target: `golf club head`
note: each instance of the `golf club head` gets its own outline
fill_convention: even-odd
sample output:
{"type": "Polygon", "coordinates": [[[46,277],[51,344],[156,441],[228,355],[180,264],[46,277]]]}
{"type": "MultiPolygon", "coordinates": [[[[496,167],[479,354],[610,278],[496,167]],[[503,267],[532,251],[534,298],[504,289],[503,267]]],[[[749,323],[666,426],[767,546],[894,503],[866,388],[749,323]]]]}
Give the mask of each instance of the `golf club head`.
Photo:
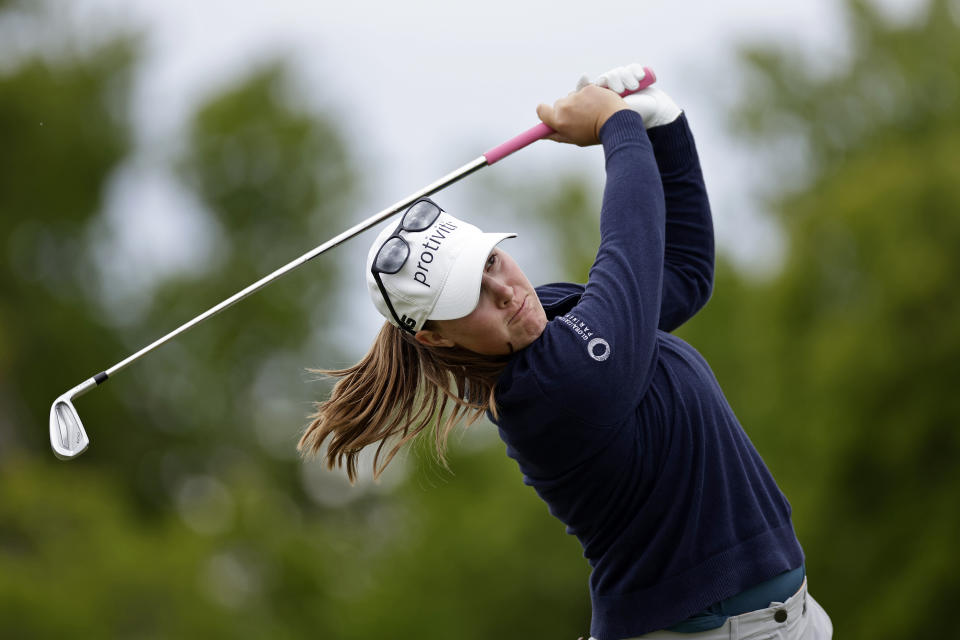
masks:
{"type": "Polygon", "coordinates": [[[65,394],[55,400],[51,407],[50,416],[50,437],[51,445],[56,456],[61,459],[66,460],[72,459],[85,451],[89,444],[89,439],[69,394],[65,394]]]}

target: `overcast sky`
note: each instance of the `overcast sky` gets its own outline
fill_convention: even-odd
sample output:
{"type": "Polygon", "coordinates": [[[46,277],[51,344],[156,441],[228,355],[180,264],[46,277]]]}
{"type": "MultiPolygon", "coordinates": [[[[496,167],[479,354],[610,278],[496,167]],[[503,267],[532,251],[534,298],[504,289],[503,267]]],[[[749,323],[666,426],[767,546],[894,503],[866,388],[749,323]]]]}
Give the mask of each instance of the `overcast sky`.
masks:
{"type": "MultiPolygon", "coordinates": [[[[536,103],[552,100],[571,90],[582,71],[595,75],[617,65],[640,61],[656,70],[660,85],[686,110],[695,133],[714,210],[720,246],[743,262],[761,264],[776,256],[778,244],[748,196],[765,174],[726,131],[726,109],[738,88],[732,81],[737,48],[745,43],[773,43],[800,48],[818,65],[841,58],[846,44],[838,0],[791,2],[743,0],[523,2],[515,0],[389,2],[327,2],[303,0],[78,0],[64,3],[66,16],[82,25],[134,25],[146,35],[145,56],[135,84],[134,111],[140,153],[118,176],[111,191],[111,215],[128,256],[127,271],[148,277],[153,269],[188,268],[204,248],[183,243],[184,229],[196,224],[196,205],[159,170],[164,154],[171,154],[191,107],[272,56],[283,55],[295,63],[305,100],[341,115],[342,132],[364,172],[365,194],[352,216],[358,222],[536,123],[536,103]]],[[[536,181],[538,175],[570,167],[603,178],[599,152],[540,142],[485,171],[505,172],[511,178],[536,181]]],[[[482,218],[455,188],[439,198],[452,212],[484,227],[482,218]]],[[[353,302],[371,335],[379,322],[369,301],[353,302]]],[[[373,236],[370,231],[345,251],[360,263],[373,236]]],[[[907,14],[918,0],[884,0],[894,13],[907,14]]],[[[535,283],[544,276],[535,265],[525,265],[535,283]]],[[[291,247],[291,259],[312,247],[291,247]]],[[[203,238],[202,229],[193,229],[192,237],[203,238]]]]}

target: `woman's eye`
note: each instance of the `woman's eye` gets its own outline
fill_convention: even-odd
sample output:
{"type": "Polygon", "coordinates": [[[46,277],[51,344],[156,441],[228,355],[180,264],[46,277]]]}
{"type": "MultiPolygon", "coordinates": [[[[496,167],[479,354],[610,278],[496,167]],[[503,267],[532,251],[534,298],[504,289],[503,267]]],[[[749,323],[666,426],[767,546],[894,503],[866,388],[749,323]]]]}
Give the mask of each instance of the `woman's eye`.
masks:
{"type": "Polygon", "coordinates": [[[496,254],[494,253],[489,256],[486,265],[488,269],[492,267],[496,262],[496,254]]]}

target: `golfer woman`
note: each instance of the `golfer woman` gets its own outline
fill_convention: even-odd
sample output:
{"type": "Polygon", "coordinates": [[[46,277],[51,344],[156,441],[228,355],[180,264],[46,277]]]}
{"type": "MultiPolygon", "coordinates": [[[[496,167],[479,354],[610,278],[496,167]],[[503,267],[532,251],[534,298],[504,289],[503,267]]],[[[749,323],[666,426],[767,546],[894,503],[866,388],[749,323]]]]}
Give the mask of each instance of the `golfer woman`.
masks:
{"type": "Polygon", "coordinates": [[[651,88],[623,99],[616,94],[639,85],[641,65],[616,68],[551,106],[539,105],[537,115],[557,132],[552,139],[581,146],[603,144],[607,176],[601,211],[599,250],[585,285],[561,283],[534,288],[499,242],[514,234],[485,232],[451,215],[429,199],[421,199],[381,232],[369,252],[365,277],[375,305],[387,321],[367,356],[352,368],[328,373],[339,378],[328,401],[321,403],[299,446],[304,453],[324,452],[328,466],[343,465],[353,480],[360,450],[378,444],[373,472],[379,474],[403,444],[432,426],[441,457],[450,431],[462,418],[469,424],[488,411],[526,480],[581,543],[591,567],[592,636],[600,640],[635,638],[831,638],[833,628],[824,610],[807,594],[803,553],[792,527],[790,506],[736,419],[707,363],[691,346],[669,334],[706,304],[712,289],[714,252],[711,214],[694,142],[684,114],[663,92],[651,88]]]}

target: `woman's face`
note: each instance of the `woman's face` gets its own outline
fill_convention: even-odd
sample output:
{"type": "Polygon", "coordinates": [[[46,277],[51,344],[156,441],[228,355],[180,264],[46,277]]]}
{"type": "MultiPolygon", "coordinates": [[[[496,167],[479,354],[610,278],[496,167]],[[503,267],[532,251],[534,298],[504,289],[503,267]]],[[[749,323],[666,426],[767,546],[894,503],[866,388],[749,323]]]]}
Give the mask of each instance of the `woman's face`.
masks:
{"type": "Polygon", "coordinates": [[[527,346],[540,337],[547,324],[546,314],[532,285],[515,261],[503,250],[495,248],[491,253],[485,265],[479,301],[473,312],[465,317],[452,320],[431,320],[432,329],[419,331],[416,338],[425,345],[446,347],[457,345],[479,354],[488,355],[510,354],[527,346]]]}

